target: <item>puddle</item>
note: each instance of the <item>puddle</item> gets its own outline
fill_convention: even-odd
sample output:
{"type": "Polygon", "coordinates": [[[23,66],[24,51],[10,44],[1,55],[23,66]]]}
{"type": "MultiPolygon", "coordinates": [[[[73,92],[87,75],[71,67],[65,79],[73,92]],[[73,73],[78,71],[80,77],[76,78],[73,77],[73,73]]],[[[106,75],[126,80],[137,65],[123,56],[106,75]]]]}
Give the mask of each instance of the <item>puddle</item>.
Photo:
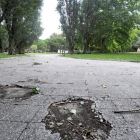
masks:
{"type": "Polygon", "coordinates": [[[92,100],[78,99],[72,99],[70,98],[64,101],[51,104],[48,109],[48,115],[41,121],[44,122],[46,125],[46,129],[52,131],[52,133],[60,133],[61,140],[106,140],[109,136],[110,132],[112,128],[110,123],[103,118],[101,113],[97,111],[95,102],[91,101],[92,100]]]}
{"type": "Polygon", "coordinates": [[[32,92],[31,88],[19,86],[18,85],[14,85],[12,86],[0,86],[0,100],[5,99],[16,99],[14,100],[19,99],[20,99],[24,100],[29,98],[34,95],[36,95],[36,94],[32,92]]]}

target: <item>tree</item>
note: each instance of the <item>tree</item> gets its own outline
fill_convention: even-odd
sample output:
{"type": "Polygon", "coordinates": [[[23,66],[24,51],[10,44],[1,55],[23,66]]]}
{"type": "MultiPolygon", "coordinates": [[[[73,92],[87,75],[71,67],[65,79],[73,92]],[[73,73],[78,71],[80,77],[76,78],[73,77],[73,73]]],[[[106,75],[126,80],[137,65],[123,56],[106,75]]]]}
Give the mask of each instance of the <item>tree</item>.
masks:
{"type": "Polygon", "coordinates": [[[79,22],[78,30],[79,32],[82,36],[82,41],[84,45],[83,53],[86,53],[89,49],[90,44],[93,40],[94,39],[93,32],[95,31],[96,25],[98,18],[99,17],[97,17],[100,5],[99,1],[93,0],[83,0],[80,7],[79,22]]]}
{"type": "Polygon", "coordinates": [[[47,43],[46,45],[45,40],[38,40],[36,43],[38,50],[47,51],[47,43]]]}
{"type": "Polygon", "coordinates": [[[37,50],[37,46],[36,45],[32,45],[31,48],[34,52],[37,50]]]}
{"type": "Polygon", "coordinates": [[[8,41],[7,43],[8,39],[8,36],[7,31],[5,25],[6,24],[4,24],[0,26],[0,53],[1,53],[6,49],[8,48],[8,41]]]}
{"type": "Polygon", "coordinates": [[[74,46],[74,42],[75,34],[77,26],[78,20],[77,20],[79,8],[79,4],[78,0],[56,0],[58,1],[57,10],[59,12],[60,16],[61,27],[63,31],[66,35],[66,37],[69,43],[69,53],[72,54],[73,52],[74,46]]]}
{"type": "MultiPolygon", "coordinates": [[[[111,21],[110,24],[108,24],[107,23],[107,30],[104,29],[105,33],[106,33],[105,40],[103,44],[104,45],[104,49],[110,49],[113,51],[125,51],[129,49],[130,47],[131,42],[130,39],[131,32],[132,30],[135,26],[137,15],[135,12],[137,9],[136,4],[137,6],[137,2],[135,1],[110,1],[107,3],[103,3],[103,13],[106,14],[107,19],[108,23],[110,22],[108,21],[111,21]],[[106,7],[108,7],[108,11],[105,11],[106,7]],[[109,18],[110,16],[110,19],[109,18]]],[[[103,35],[105,35],[104,33],[103,35]]]]}
{"type": "Polygon", "coordinates": [[[39,21],[39,17],[38,13],[39,15],[38,11],[34,11],[33,13],[28,15],[22,24],[23,25],[18,26],[18,29],[15,36],[16,37],[15,39],[17,46],[16,44],[18,51],[19,54],[23,53],[23,49],[27,48],[34,43],[34,41],[38,40],[39,37],[42,33],[42,29],[43,31],[42,27],[39,26],[41,26],[41,22],[39,21]]]}
{"type": "Polygon", "coordinates": [[[138,16],[137,12],[137,8],[139,4],[137,1],[125,1],[117,0],[119,1],[113,0],[98,0],[100,1],[92,0],[82,0],[80,6],[79,16],[78,18],[79,20],[76,32],[78,37],[76,37],[76,44],[81,44],[77,41],[80,40],[78,41],[83,43],[81,43],[82,47],[84,45],[83,53],[86,53],[90,48],[91,47],[100,49],[100,52],[105,51],[123,51],[130,47],[130,36],[132,28],[135,27],[136,20],[138,16]]]}
{"type": "Polygon", "coordinates": [[[140,19],[139,13],[138,11],[140,7],[140,3],[136,0],[131,0],[133,1],[127,0],[124,1],[120,0],[86,0],[77,1],[75,0],[58,0],[57,10],[62,18],[60,20],[62,29],[66,35],[69,46],[70,53],[74,52],[73,51],[74,45],[76,49],[78,48],[83,49],[83,53],[87,53],[91,48],[100,50],[100,52],[107,51],[115,52],[116,51],[124,51],[129,49],[130,48],[131,40],[131,32],[134,27],[138,24],[140,25],[140,21],[136,19],[140,19]]]}
{"type": "Polygon", "coordinates": [[[64,34],[63,36],[63,32],[62,34],[52,33],[54,34],[50,35],[50,38],[63,38],[64,34]]]}
{"type": "Polygon", "coordinates": [[[41,24],[39,20],[39,15],[40,17],[39,11],[41,7],[42,3],[42,0],[1,0],[1,10],[2,12],[0,20],[4,20],[6,23],[6,28],[8,32],[9,40],[9,54],[14,54],[17,48],[19,53],[23,53],[23,47],[28,47],[41,35],[42,29],[40,26],[41,24]]]}
{"type": "Polygon", "coordinates": [[[50,39],[46,39],[45,41],[48,47],[50,52],[57,52],[59,51],[57,50],[62,48],[62,45],[64,45],[64,40],[61,38],[52,38],[50,39]]]}

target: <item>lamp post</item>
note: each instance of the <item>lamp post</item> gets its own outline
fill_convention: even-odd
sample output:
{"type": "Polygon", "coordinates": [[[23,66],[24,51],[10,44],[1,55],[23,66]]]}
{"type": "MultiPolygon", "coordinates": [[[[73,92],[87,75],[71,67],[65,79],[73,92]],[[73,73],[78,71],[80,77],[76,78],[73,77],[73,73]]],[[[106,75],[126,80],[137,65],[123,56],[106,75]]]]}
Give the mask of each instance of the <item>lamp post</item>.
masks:
{"type": "Polygon", "coordinates": [[[66,43],[65,45],[66,39],[66,37],[63,37],[64,43],[64,57],[65,55],[65,47],[66,43]]]}

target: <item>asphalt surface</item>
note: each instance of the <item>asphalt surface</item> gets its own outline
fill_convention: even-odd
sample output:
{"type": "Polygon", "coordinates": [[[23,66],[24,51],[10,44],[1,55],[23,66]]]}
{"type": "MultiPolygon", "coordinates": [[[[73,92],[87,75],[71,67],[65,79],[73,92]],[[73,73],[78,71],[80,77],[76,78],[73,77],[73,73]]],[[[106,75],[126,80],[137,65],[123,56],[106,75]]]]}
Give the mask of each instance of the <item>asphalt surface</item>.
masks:
{"type": "Polygon", "coordinates": [[[121,113],[117,114],[112,111],[127,110],[133,110],[140,109],[140,63],[128,62],[114,61],[92,60],[77,59],[61,57],[57,55],[44,55],[40,56],[35,56],[12,58],[4,59],[0,59],[0,85],[6,85],[17,84],[23,86],[36,87],[40,87],[41,94],[33,96],[31,98],[24,100],[18,100],[6,99],[0,100],[0,140],[59,140],[59,133],[53,134],[48,130],[45,129],[45,124],[41,123],[41,120],[44,119],[48,112],[47,109],[50,104],[56,102],[66,99],[69,97],[76,96],[81,97],[87,99],[91,99],[95,101],[97,109],[100,111],[105,119],[110,122],[113,128],[111,132],[109,140],[140,140],[140,112],[133,112],[121,113]],[[41,65],[33,65],[34,62],[41,63],[41,65]]]}

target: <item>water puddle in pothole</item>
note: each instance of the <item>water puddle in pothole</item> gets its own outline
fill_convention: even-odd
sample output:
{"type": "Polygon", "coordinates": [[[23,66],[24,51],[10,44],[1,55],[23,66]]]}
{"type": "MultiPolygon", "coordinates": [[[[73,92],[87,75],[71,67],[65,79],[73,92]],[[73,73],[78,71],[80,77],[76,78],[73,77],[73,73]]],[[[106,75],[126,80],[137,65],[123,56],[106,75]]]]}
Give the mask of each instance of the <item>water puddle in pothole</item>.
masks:
{"type": "Polygon", "coordinates": [[[112,128],[110,123],[103,118],[101,113],[96,109],[96,105],[95,102],[90,100],[69,98],[67,100],[51,104],[48,108],[48,115],[41,121],[44,122],[46,125],[46,129],[52,131],[52,133],[60,133],[61,140],[106,140],[109,136],[110,132],[112,128]]]}

